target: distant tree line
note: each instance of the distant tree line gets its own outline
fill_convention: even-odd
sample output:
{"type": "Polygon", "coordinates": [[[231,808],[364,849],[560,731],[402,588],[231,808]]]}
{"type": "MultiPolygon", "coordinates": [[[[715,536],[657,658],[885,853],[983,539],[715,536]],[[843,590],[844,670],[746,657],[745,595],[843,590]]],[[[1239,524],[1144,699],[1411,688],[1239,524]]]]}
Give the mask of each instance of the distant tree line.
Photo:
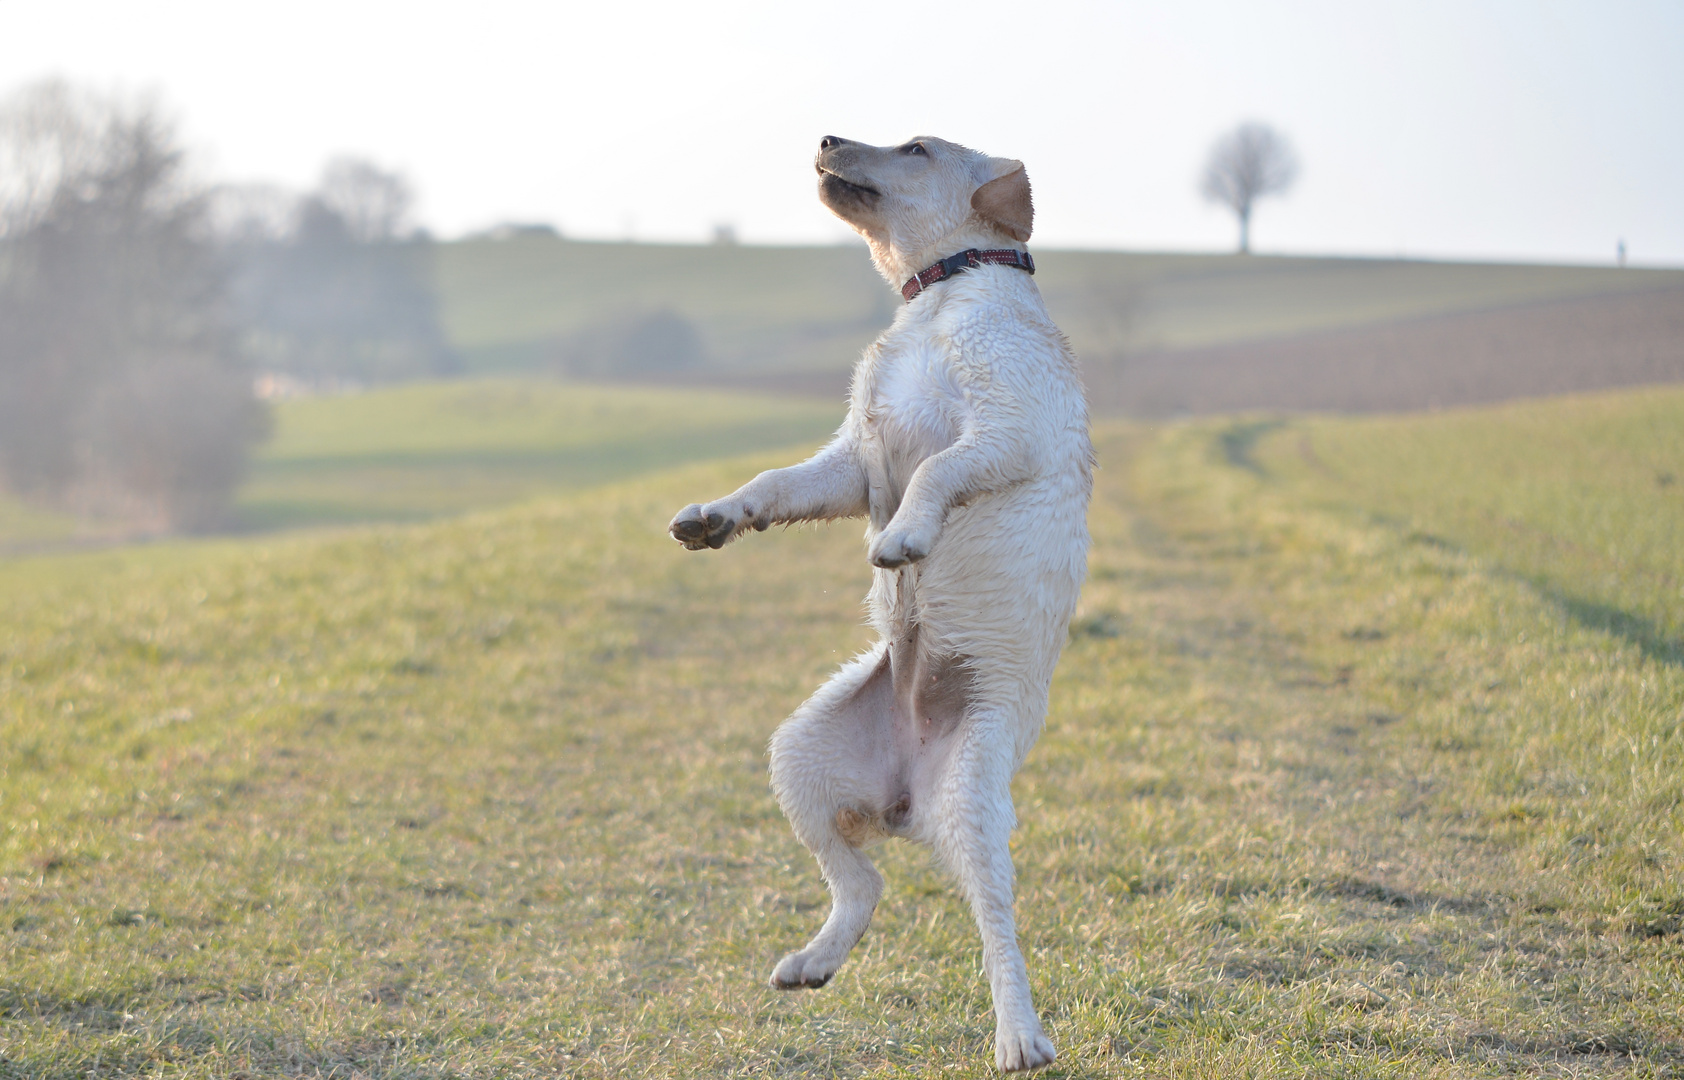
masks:
{"type": "Polygon", "coordinates": [[[145,532],[216,525],[242,473],[247,451],[267,430],[267,413],[253,397],[228,299],[227,274],[211,229],[207,194],[189,181],[173,133],[152,107],[102,101],[53,83],[28,91],[0,107],[0,479],[10,492],[96,516],[121,518],[145,532]]]}
{"type": "Polygon", "coordinates": [[[669,307],[652,310],[631,310],[609,313],[557,342],[554,355],[557,374],[586,379],[617,379],[644,380],[700,368],[707,362],[707,349],[695,324],[669,307]]]}
{"type": "Polygon", "coordinates": [[[0,491],[150,533],[222,526],[252,449],[270,429],[267,407],[253,393],[257,375],[278,372],[306,383],[375,381],[449,372],[457,363],[439,326],[426,238],[410,225],[411,193],[402,179],[355,160],[333,162],[315,191],[298,197],[271,189],[215,189],[194,180],[173,130],[152,104],[105,99],[49,82],[0,103],[0,491]]]}
{"type": "Polygon", "coordinates": [[[412,190],[401,177],[352,158],[331,161],[315,191],[297,197],[271,188],[227,188],[218,193],[218,207],[233,269],[231,290],[248,357],[262,371],[288,375],[312,385],[377,382],[454,374],[461,364],[442,331],[432,279],[432,245],[411,222],[412,190]]]}

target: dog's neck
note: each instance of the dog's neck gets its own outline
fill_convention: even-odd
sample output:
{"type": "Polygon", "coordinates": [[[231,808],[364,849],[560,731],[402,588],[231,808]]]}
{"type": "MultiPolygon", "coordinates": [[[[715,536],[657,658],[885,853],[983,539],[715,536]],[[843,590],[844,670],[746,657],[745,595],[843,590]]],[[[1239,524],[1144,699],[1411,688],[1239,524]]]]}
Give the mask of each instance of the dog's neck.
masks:
{"type": "Polygon", "coordinates": [[[875,268],[898,291],[907,279],[938,261],[970,248],[1027,250],[1026,246],[998,229],[973,218],[962,227],[933,242],[914,240],[909,243],[897,243],[893,237],[865,235],[875,268]]]}

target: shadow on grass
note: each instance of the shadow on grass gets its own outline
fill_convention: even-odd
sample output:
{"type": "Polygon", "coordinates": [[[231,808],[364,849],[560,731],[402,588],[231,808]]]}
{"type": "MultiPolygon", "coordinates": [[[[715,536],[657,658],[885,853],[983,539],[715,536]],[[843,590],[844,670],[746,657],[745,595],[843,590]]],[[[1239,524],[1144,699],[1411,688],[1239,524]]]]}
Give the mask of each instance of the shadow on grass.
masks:
{"type": "Polygon", "coordinates": [[[1371,520],[1403,532],[1407,540],[1446,552],[1468,556],[1487,566],[1493,573],[1524,584],[1557,608],[1568,621],[1580,627],[1608,634],[1636,647],[1650,661],[1672,667],[1684,667],[1684,640],[1670,634],[1654,620],[1614,605],[1572,594],[1545,577],[1508,568],[1488,557],[1480,556],[1453,540],[1411,528],[1410,523],[1400,518],[1374,513],[1371,520]]]}
{"type": "Polygon", "coordinates": [[[1673,667],[1684,667],[1684,641],[1670,636],[1653,620],[1611,605],[1574,596],[1554,588],[1546,582],[1533,578],[1528,581],[1577,625],[1609,634],[1635,646],[1651,661],[1673,667]]]}
{"type": "MultiPolygon", "coordinates": [[[[1653,662],[1673,667],[1684,667],[1684,640],[1671,636],[1653,620],[1614,605],[1572,594],[1540,575],[1519,572],[1475,555],[1460,545],[1442,537],[1411,530],[1407,539],[1445,551],[1468,555],[1485,563],[1496,573],[1525,584],[1558,609],[1567,620],[1580,627],[1608,634],[1638,648],[1645,657],[1653,662]]],[[[1399,527],[1405,527],[1398,519],[1377,518],[1399,527]]]]}
{"type": "Polygon", "coordinates": [[[1264,477],[1268,472],[1252,456],[1257,444],[1266,435],[1285,426],[1286,421],[1281,419],[1264,419],[1239,422],[1219,432],[1218,441],[1225,462],[1231,466],[1244,469],[1264,477]]]}

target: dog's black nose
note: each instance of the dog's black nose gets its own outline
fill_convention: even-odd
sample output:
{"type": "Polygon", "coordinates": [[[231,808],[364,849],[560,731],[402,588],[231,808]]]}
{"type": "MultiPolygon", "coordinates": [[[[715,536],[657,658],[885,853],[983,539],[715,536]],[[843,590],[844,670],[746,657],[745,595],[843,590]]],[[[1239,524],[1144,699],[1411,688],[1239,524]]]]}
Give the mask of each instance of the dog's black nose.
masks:
{"type": "Polygon", "coordinates": [[[841,145],[847,142],[848,140],[836,136],[826,135],[821,140],[820,147],[821,151],[827,150],[841,145]]]}

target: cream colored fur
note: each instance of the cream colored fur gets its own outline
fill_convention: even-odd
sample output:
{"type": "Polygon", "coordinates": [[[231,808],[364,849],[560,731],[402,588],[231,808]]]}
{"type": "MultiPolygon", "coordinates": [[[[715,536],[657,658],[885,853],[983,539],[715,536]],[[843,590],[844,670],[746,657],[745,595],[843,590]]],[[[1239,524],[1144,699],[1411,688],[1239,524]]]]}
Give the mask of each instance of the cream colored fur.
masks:
{"type": "MultiPolygon", "coordinates": [[[[930,287],[904,307],[855,368],[849,417],[830,444],[804,464],[763,473],[729,496],[679,511],[669,529],[689,549],[717,548],[746,531],[780,523],[868,515],[867,554],[876,571],[868,602],[879,644],[847,665],[779,727],[771,742],[772,786],[798,837],[811,849],[832,892],[832,910],[812,942],[778,962],[771,981],[782,988],[818,987],[829,980],[865,931],[884,886],[864,848],[884,836],[927,844],[954,875],[977,920],[996,1013],[996,1064],[1009,1071],[1050,1064],[1056,1054],[1037,1017],[1015,931],[1009,834],[1015,823],[1009,784],[1043,727],[1051,679],[1085,573],[1092,456],[1086,408],[1074,358],[1046,311],[1032,276],[1015,268],[987,264],[930,287]]],[[[896,287],[922,267],[968,248],[1022,247],[1033,226],[1029,184],[1022,165],[929,137],[886,148],[827,137],[817,159],[822,200],[866,237],[878,269],[896,287]]]]}

